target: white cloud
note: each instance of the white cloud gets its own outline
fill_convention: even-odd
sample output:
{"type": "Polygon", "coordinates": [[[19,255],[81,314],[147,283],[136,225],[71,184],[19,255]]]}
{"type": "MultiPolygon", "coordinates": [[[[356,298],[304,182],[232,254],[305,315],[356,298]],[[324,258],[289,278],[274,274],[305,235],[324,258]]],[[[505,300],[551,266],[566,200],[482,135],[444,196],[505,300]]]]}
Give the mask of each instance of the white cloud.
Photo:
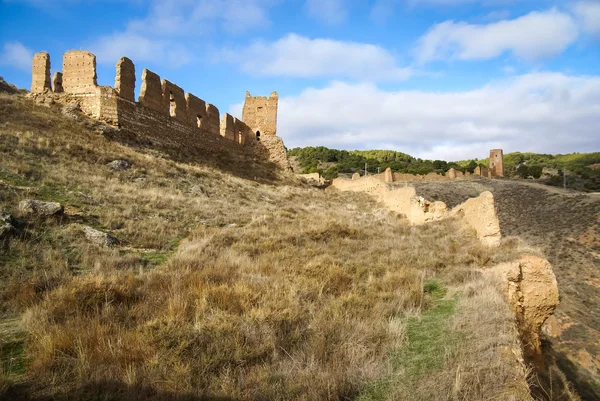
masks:
{"type": "Polygon", "coordinates": [[[103,37],[91,44],[90,49],[97,57],[100,63],[115,64],[117,60],[124,56],[126,56],[136,61],[150,61],[165,64],[175,68],[184,65],[189,64],[193,59],[192,53],[183,46],[167,40],[148,38],[136,33],[124,32],[103,37]]]}
{"type": "Polygon", "coordinates": [[[212,31],[226,32],[236,34],[270,24],[266,9],[279,0],[152,0],[149,5],[147,14],[144,18],[131,20],[123,31],[100,37],[90,46],[96,52],[100,63],[113,64],[121,57],[126,55],[138,61],[150,61],[175,67],[189,64],[193,59],[194,50],[206,40],[206,36],[212,31]]]}
{"type": "Polygon", "coordinates": [[[578,38],[578,27],[570,16],[554,8],[544,12],[532,12],[524,16],[511,20],[506,20],[483,25],[475,25],[462,22],[447,21],[436,25],[420,38],[416,53],[417,59],[422,63],[440,59],[485,60],[495,58],[506,52],[511,52],[518,57],[531,61],[538,60],[562,53],[565,49],[578,38]]]}
{"type": "Polygon", "coordinates": [[[305,7],[310,15],[328,24],[338,24],[344,21],[347,17],[347,6],[344,0],[306,0],[305,7]]]}
{"type": "Polygon", "coordinates": [[[290,34],[274,42],[256,42],[244,49],[225,51],[225,58],[240,64],[242,69],[251,74],[271,76],[285,76],[309,78],[313,77],[348,78],[359,80],[386,81],[397,81],[407,79],[413,73],[410,68],[398,66],[394,56],[386,50],[376,45],[327,39],[312,39],[294,34],[290,34]]]}
{"type": "Polygon", "coordinates": [[[506,151],[529,151],[551,153],[600,150],[600,140],[595,128],[600,125],[600,77],[576,77],[553,73],[537,73],[504,79],[471,91],[443,93],[416,91],[404,91],[390,92],[381,90],[372,84],[353,84],[334,82],[322,89],[307,89],[297,96],[280,97],[279,107],[278,132],[288,147],[321,145],[341,149],[396,149],[423,158],[452,160],[486,157],[490,149],[502,148],[506,151]]]}
{"type": "Polygon", "coordinates": [[[587,32],[594,35],[600,35],[600,1],[580,1],[573,6],[573,10],[576,16],[580,19],[584,29],[587,32]]]}
{"type": "Polygon", "coordinates": [[[18,41],[13,41],[11,42],[7,42],[3,45],[3,49],[0,55],[0,64],[4,66],[12,67],[20,70],[31,71],[33,52],[18,41]]]}

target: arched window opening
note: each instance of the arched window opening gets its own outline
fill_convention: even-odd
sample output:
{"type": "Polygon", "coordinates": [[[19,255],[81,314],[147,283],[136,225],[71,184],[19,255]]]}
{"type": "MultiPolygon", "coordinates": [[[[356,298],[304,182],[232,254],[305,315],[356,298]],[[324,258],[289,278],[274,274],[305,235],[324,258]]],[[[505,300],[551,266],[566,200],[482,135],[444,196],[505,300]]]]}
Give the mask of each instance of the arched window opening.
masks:
{"type": "Polygon", "coordinates": [[[260,141],[260,131],[256,131],[256,140],[259,141],[260,141]]]}
{"type": "Polygon", "coordinates": [[[197,116],[197,127],[200,128],[201,128],[202,118],[202,116],[198,115],[197,116]]]}
{"type": "Polygon", "coordinates": [[[243,144],[244,142],[244,138],[241,130],[239,130],[238,133],[238,142],[239,144],[243,144]]]}
{"type": "Polygon", "coordinates": [[[175,117],[176,113],[176,105],[174,96],[171,90],[169,93],[170,106],[169,109],[170,115],[171,117],[175,117]]]}

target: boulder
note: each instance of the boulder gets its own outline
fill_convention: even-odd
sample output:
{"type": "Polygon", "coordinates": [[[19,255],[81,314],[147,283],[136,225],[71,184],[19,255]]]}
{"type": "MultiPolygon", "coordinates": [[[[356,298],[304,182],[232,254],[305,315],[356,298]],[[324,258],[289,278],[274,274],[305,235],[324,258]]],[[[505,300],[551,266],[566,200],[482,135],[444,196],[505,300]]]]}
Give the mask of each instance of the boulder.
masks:
{"type": "Polygon", "coordinates": [[[352,176],[352,180],[357,180],[361,178],[360,174],[358,173],[354,173],[352,176]]]}
{"type": "Polygon", "coordinates": [[[24,216],[27,215],[50,216],[63,214],[64,210],[64,206],[57,202],[47,202],[36,200],[24,200],[19,203],[18,208],[20,214],[24,216]]]}
{"type": "Polygon", "coordinates": [[[129,162],[125,160],[120,159],[109,162],[107,165],[109,168],[115,171],[122,171],[130,168],[131,166],[129,162]]]}
{"type": "Polygon", "coordinates": [[[446,176],[450,179],[456,179],[457,177],[456,170],[453,168],[451,168],[447,171],[446,176]]]}
{"type": "Polygon", "coordinates": [[[15,232],[14,222],[14,218],[10,215],[0,213],[0,239],[6,238],[15,232]]]}
{"type": "Polygon", "coordinates": [[[88,226],[83,226],[82,230],[88,240],[98,245],[103,246],[111,247],[119,244],[118,239],[113,236],[109,234],[93,228],[88,226]]]}

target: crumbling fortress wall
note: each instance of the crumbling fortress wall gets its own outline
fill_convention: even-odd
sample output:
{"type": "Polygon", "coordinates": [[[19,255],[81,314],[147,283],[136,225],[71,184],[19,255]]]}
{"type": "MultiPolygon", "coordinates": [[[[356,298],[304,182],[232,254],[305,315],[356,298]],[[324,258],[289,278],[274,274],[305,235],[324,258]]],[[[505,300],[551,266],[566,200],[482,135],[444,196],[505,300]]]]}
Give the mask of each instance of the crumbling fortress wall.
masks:
{"type": "Polygon", "coordinates": [[[65,101],[77,101],[83,112],[89,116],[137,135],[150,144],[161,145],[186,151],[192,148],[207,154],[228,154],[231,158],[244,157],[249,160],[255,159],[270,160],[284,169],[290,168],[282,141],[276,134],[278,98],[274,91],[269,98],[264,97],[246,98],[245,112],[251,119],[252,125],[224,113],[222,122],[218,108],[190,93],[186,93],[182,88],[147,69],[143,70],[139,99],[135,101],[136,76],[134,63],[125,56],[116,63],[115,87],[97,85],[96,56],[88,51],[70,50],[63,55],[62,73],[56,71],[51,84],[50,75],[50,58],[48,53],[35,53],[32,65],[32,93],[42,95],[53,93],[65,101]],[[255,99],[265,99],[264,104],[255,99]],[[255,108],[255,113],[246,112],[255,108]]]}

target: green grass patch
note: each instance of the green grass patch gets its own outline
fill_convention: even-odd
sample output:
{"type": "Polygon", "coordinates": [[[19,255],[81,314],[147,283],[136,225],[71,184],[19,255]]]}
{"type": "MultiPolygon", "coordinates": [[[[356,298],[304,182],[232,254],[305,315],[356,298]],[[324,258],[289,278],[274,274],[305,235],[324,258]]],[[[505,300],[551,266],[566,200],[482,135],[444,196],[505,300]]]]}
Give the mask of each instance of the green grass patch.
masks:
{"type": "Polygon", "coordinates": [[[24,354],[24,347],[25,333],[19,328],[19,319],[13,318],[0,321],[0,367],[6,376],[20,376],[26,373],[26,360],[24,354]]]}
{"type": "Polygon", "coordinates": [[[160,265],[164,263],[170,256],[172,252],[143,252],[138,254],[141,258],[148,263],[148,267],[152,268],[160,265]]]}
{"type": "Polygon", "coordinates": [[[390,361],[392,372],[390,376],[371,384],[364,393],[358,397],[356,401],[373,401],[390,399],[391,394],[396,386],[414,386],[420,378],[443,367],[445,360],[445,351],[448,345],[461,340],[459,333],[451,333],[447,328],[447,321],[454,314],[457,298],[446,299],[447,289],[442,287],[436,280],[427,280],[424,284],[424,292],[430,295],[433,299],[434,305],[418,317],[409,318],[406,323],[408,344],[400,349],[394,350],[390,356],[390,361]]]}

